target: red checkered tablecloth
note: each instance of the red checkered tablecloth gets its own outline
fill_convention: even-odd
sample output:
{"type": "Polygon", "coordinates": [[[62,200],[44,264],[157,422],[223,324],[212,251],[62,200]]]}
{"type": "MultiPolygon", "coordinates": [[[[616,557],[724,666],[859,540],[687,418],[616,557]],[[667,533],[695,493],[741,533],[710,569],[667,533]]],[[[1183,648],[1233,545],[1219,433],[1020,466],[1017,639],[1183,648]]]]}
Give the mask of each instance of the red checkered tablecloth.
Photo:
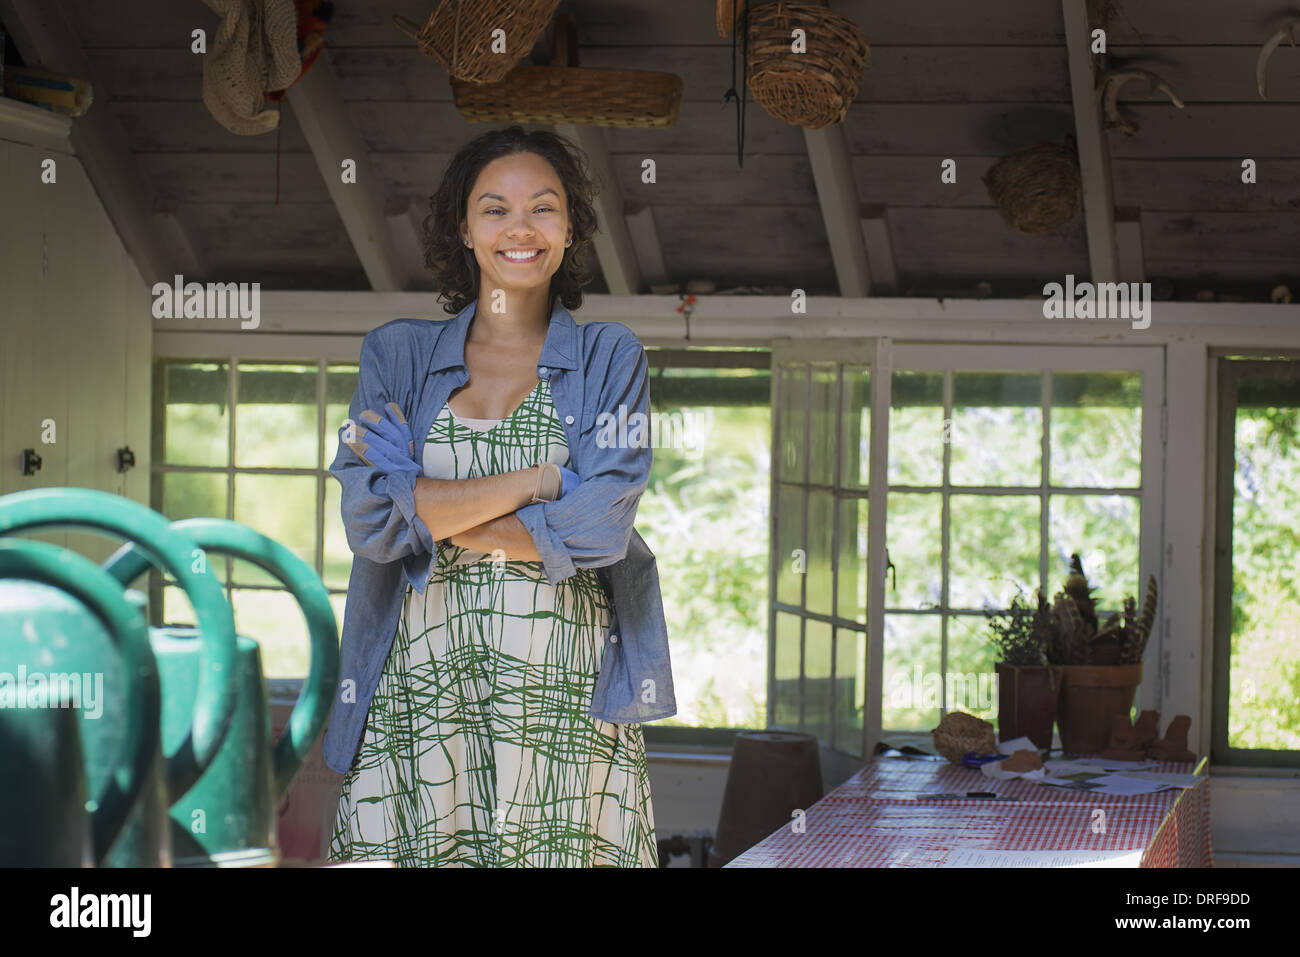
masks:
{"type": "MultiPolygon", "coordinates": [[[[1195,787],[1134,796],[1112,796],[1065,790],[1019,779],[998,780],[941,759],[878,757],[795,819],[726,865],[730,867],[899,867],[994,866],[999,852],[1034,852],[1018,866],[1064,866],[1089,853],[1131,852],[1112,863],[1156,867],[1211,867],[1213,862],[1209,785],[1205,761],[1195,769],[1205,779],[1195,787]],[[919,794],[982,791],[1019,800],[999,801],[985,799],[917,800],[919,794]]],[[[1186,774],[1194,770],[1190,764],[1159,763],[1157,771],[1186,774]]]]}

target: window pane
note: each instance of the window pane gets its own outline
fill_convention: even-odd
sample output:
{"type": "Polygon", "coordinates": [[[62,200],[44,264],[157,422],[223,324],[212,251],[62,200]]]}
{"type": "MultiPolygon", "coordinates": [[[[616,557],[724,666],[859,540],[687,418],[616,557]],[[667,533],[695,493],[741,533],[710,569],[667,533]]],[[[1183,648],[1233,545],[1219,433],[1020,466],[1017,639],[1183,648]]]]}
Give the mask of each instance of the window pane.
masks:
{"type": "Polygon", "coordinates": [[[325,501],[323,559],[324,568],[322,578],[327,587],[347,588],[353,561],[353,554],[347,542],[340,507],[341,485],[331,476],[325,483],[325,501]]]}
{"type": "Polygon", "coordinates": [[[1052,373],[1051,483],[1059,487],[1136,488],[1141,484],[1142,377],[1139,373],[1117,372],[1091,372],[1087,373],[1052,373]]]}
{"type": "Polygon", "coordinates": [[[810,611],[826,615],[832,615],[832,565],[833,493],[826,491],[809,492],[807,576],[806,606],[810,611]]]}
{"type": "Polygon", "coordinates": [[[778,370],[780,399],[780,460],[778,468],[779,478],[786,481],[805,482],[804,467],[805,462],[804,447],[806,432],[805,409],[808,401],[807,390],[808,365],[801,363],[781,364],[778,370]]]}
{"type": "Polygon", "coordinates": [[[346,593],[331,593],[330,598],[331,606],[333,607],[337,624],[337,629],[341,639],[346,601],[346,593]]]}
{"type": "Polygon", "coordinates": [[[1300,591],[1300,408],[1300,387],[1291,381],[1257,382],[1244,378],[1238,387],[1240,406],[1236,415],[1232,556],[1232,595],[1228,740],[1230,748],[1300,750],[1300,591]]]}
{"type": "MultiPolygon", "coordinates": [[[[247,525],[283,545],[314,569],[316,533],[316,478],[312,476],[292,476],[236,474],[235,482],[234,520],[247,525]]],[[[246,562],[236,562],[234,580],[238,584],[278,584],[277,580],[261,569],[246,562]]]]}
{"type": "MultiPolygon", "coordinates": [[[[656,552],[667,627],[672,639],[679,708],[674,724],[711,727],[766,727],[768,619],[771,411],[770,376],[766,369],[657,367],[651,381],[652,440],[656,443],[651,479],[638,508],[637,526],[656,552]],[[702,455],[697,440],[706,441],[707,455],[702,455]]],[[[794,601],[797,605],[799,581],[795,582],[794,601]]]]}
{"type": "Polygon", "coordinates": [[[323,464],[327,468],[332,464],[336,456],[339,442],[339,431],[344,425],[349,413],[350,402],[356,390],[358,381],[358,365],[329,365],[327,376],[326,418],[324,425],[324,451],[323,464]]]}
{"type": "Polygon", "coordinates": [[[995,721],[997,704],[995,663],[998,656],[988,640],[987,619],[982,616],[951,616],[948,620],[948,645],[947,672],[945,676],[945,700],[947,709],[962,711],[990,721],[995,721]]]}
{"type": "Polygon", "coordinates": [[[941,599],[942,497],[940,493],[904,493],[890,492],[889,497],[888,536],[888,557],[895,567],[886,579],[885,602],[886,608],[938,608],[941,599]]]}
{"type": "Polygon", "coordinates": [[[158,398],[163,404],[163,431],[161,442],[163,460],[166,464],[227,466],[229,433],[228,394],[229,367],[227,363],[199,362],[163,362],[158,367],[158,398]]]}
{"type": "Polygon", "coordinates": [[[953,426],[951,432],[951,484],[961,486],[1039,486],[1041,482],[1042,438],[1041,373],[959,372],[954,374],[953,426]]]}
{"type": "Polygon", "coordinates": [[[300,678],[306,676],[309,668],[310,652],[305,619],[297,602],[288,592],[234,588],[232,592],[232,605],[238,634],[256,640],[259,644],[264,676],[270,678],[300,678]]]}
{"type": "Polygon", "coordinates": [[[793,614],[777,611],[775,615],[775,629],[773,655],[774,679],[772,725],[789,729],[797,729],[799,724],[799,680],[801,669],[800,634],[800,618],[793,614]]]}
{"type": "Polygon", "coordinates": [[[938,724],[942,700],[942,677],[940,673],[941,624],[939,614],[886,614],[885,619],[883,676],[882,729],[898,731],[929,731],[938,724]]]}
{"type": "Polygon", "coordinates": [[[318,467],[317,367],[305,365],[239,363],[236,428],[236,467],[313,468],[318,467]]]}
{"type": "Polygon", "coordinates": [[[803,492],[799,487],[781,484],[778,488],[778,502],[775,516],[777,549],[773,559],[776,563],[777,579],[777,601],[796,606],[801,605],[804,574],[807,563],[803,526],[803,492]]]}
{"type": "Polygon", "coordinates": [[[869,482],[870,448],[870,368],[862,365],[846,365],[842,367],[841,444],[841,485],[854,488],[865,488],[869,482]]]}
{"type": "Polygon", "coordinates": [[[804,683],[805,705],[805,731],[816,736],[823,742],[829,742],[831,706],[832,625],[809,619],[806,623],[805,644],[805,678],[804,683]]]}
{"type": "MultiPolygon", "coordinates": [[[[167,625],[182,625],[197,626],[197,619],[187,595],[183,589],[174,585],[163,585],[163,613],[162,624],[167,625]]],[[[221,570],[213,569],[219,578],[223,577],[221,570]]]]}
{"type": "Polygon", "coordinates": [[[945,441],[951,441],[951,428],[945,428],[943,410],[943,372],[898,371],[893,374],[891,390],[889,461],[889,480],[891,484],[906,485],[939,486],[942,482],[943,450],[945,441]]]}
{"type": "Polygon", "coordinates": [[[1068,573],[1071,553],[1078,553],[1089,582],[1097,588],[1098,610],[1120,610],[1123,596],[1131,594],[1140,605],[1145,588],[1139,589],[1139,570],[1140,502],[1133,496],[1115,496],[1054,495],[1049,500],[1050,555],[1056,578],[1047,583],[1053,594],[1068,573]]]}
{"type": "Polygon", "coordinates": [[[835,631],[835,695],[834,716],[836,749],[857,756],[862,756],[862,737],[865,709],[866,683],[866,657],[867,637],[865,633],[837,627],[835,631]]]}
{"type": "Polygon", "coordinates": [[[950,530],[951,545],[949,598],[951,608],[1007,608],[1018,586],[1031,595],[1039,579],[1040,501],[1035,496],[953,495],[950,500],[951,515],[950,530]]]}
{"type": "Polygon", "coordinates": [[[833,485],[835,459],[837,393],[837,380],[836,365],[818,364],[812,366],[812,391],[810,411],[810,484],[833,485]]]}
{"type": "Polygon", "coordinates": [[[868,500],[864,498],[852,498],[839,500],[839,540],[837,608],[838,616],[865,624],[868,599],[867,588],[868,546],[868,500]]]}
{"type": "Polygon", "coordinates": [[[159,510],[172,521],[198,517],[226,518],[227,475],[219,473],[165,472],[163,476],[163,500],[159,510]]]}

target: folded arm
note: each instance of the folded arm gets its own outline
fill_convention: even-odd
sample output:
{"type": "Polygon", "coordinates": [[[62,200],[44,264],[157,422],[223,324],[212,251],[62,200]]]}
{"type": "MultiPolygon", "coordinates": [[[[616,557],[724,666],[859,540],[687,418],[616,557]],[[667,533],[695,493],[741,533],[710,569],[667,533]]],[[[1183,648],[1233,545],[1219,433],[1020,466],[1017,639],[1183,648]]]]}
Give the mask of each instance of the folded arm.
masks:
{"type": "Polygon", "coordinates": [[[583,410],[583,438],[571,453],[582,482],[559,500],[527,505],[513,513],[528,531],[552,585],[575,574],[578,569],[611,566],[625,557],[633,531],[637,506],[648,481],[653,455],[649,440],[649,387],[648,364],[642,344],[628,331],[612,324],[600,333],[618,337],[606,350],[592,350],[599,368],[587,368],[588,394],[597,391],[591,387],[598,382],[599,395],[592,408],[583,410]],[[614,442],[596,440],[603,426],[600,416],[607,413],[616,422],[633,422],[638,412],[644,417],[643,441],[633,446],[628,436],[614,436],[614,442]]]}

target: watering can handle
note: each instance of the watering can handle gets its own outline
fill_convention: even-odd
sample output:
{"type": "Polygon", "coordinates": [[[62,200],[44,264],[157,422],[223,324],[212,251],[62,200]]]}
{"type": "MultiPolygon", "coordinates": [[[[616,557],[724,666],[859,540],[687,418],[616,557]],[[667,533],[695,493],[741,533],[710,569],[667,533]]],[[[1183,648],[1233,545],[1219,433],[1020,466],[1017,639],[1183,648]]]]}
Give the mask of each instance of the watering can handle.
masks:
{"type": "MultiPolygon", "coordinates": [[[[93,489],[61,487],[26,490],[0,497],[0,535],[15,531],[59,526],[84,528],[134,543],[155,564],[177,579],[193,606],[203,641],[200,651],[200,673],[189,736],[166,761],[167,804],[174,804],[197,780],[217,754],[232,721],[237,700],[237,648],[233,615],[218,579],[207,569],[195,570],[194,543],[174,530],[164,516],[125,497],[93,489]]],[[[131,581],[114,575],[123,585],[131,581]]]]}
{"type": "Polygon", "coordinates": [[[151,764],[160,744],[160,683],[156,663],[150,646],[148,627],[142,611],[126,599],[119,583],[82,555],[44,542],[21,539],[0,540],[0,579],[19,579],[39,582],[62,590],[88,607],[103,622],[118,648],[121,658],[126,707],[123,717],[124,738],[119,759],[100,793],[87,801],[91,817],[94,861],[100,862],[119,835],[150,774],[151,764]]]}
{"type": "MultiPolygon", "coordinates": [[[[338,681],[339,643],[335,617],[328,593],[314,570],[281,544],[240,523],[220,518],[195,518],[175,522],[171,527],[207,552],[230,555],[261,567],[285,585],[298,603],[307,621],[310,645],[310,668],[302,692],[291,713],[289,721],[274,750],[275,792],[277,800],[283,796],[314,743],[328,716],[338,681]]],[[[105,566],[119,579],[130,580],[144,570],[143,560],[129,544],[113,556],[105,566]]]]}

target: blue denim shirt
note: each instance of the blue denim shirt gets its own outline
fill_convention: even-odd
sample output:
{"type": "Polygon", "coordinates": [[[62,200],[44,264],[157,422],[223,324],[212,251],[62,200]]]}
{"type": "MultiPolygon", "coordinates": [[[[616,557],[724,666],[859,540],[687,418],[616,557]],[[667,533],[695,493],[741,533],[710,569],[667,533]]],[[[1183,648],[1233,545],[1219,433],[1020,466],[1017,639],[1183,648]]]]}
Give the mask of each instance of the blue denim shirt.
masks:
{"type": "MultiPolygon", "coordinates": [[[[581,483],[558,501],[530,504],[514,512],[532,537],[547,578],[554,585],[587,568],[595,568],[612,606],[601,666],[589,711],[593,718],[627,725],[669,717],[676,713],[667,636],[655,557],[632,525],[650,472],[648,365],[642,344],[627,327],[613,321],[578,324],[557,300],[539,358],[538,377],[546,379],[581,483]],[[605,412],[620,424],[644,414],[646,443],[609,442],[605,412]]],[[[347,773],[360,744],[369,708],[395,637],[407,583],[423,595],[438,547],[415,510],[415,473],[386,474],[364,463],[342,440],[330,471],[341,483],[341,514],[353,557],[341,638],[340,682],[323,741],[324,762],[338,773],[347,773]]],[[[369,332],[362,342],[358,385],[348,416],[355,423],[366,408],[381,412],[390,400],[401,406],[419,445],[446,403],[451,392],[468,381],[463,347],[477,303],[471,303],[452,319],[395,319],[369,332]]]]}

